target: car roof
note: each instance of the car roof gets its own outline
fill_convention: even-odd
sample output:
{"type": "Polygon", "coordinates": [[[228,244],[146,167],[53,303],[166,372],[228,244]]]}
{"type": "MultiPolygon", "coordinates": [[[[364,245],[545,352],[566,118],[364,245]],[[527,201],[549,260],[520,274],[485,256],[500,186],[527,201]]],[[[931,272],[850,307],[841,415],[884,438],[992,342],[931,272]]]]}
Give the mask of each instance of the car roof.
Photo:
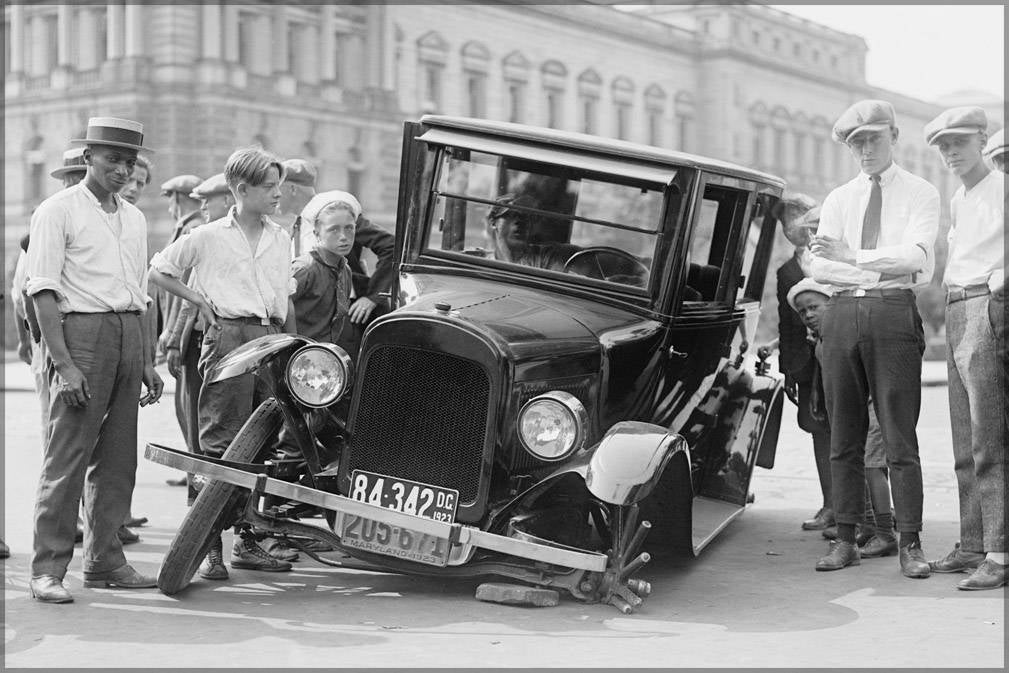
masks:
{"type": "Polygon", "coordinates": [[[513,123],[471,118],[439,115],[424,115],[420,120],[422,124],[431,127],[439,127],[467,132],[493,135],[507,140],[536,143],[590,153],[607,155],[671,166],[687,167],[716,172],[784,188],[786,183],[780,177],[717,159],[635,143],[585,134],[513,123]]]}

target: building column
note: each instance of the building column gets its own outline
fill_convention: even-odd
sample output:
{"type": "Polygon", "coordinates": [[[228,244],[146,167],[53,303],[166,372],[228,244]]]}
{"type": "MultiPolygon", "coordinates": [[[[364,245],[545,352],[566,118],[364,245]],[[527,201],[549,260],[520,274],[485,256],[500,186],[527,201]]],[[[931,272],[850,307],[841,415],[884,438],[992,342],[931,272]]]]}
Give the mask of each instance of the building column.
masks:
{"type": "Polygon", "coordinates": [[[356,91],[360,91],[366,86],[367,74],[366,52],[364,38],[355,31],[346,35],[346,50],[344,62],[341,66],[344,70],[342,80],[345,88],[356,91]]]}
{"type": "Polygon", "coordinates": [[[385,13],[385,7],[380,4],[367,4],[366,41],[364,47],[367,55],[366,60],[367,68],[364,86],[370,89],[382,89],[383,85],[385,63],[388,59],[384,49],[384,39],[383,24],[385,13]]]}
{"type": "Polygon", "coordinates": [[[223,8],[224,21],[223,22],[223,54],[226,61],[234,63],[238,61],[239,54],[238,50],[239,18],[239,11],[237,7],[228,3],[223,8]]]}
{"type": "Polygon", "coordinates": [[[18,75],[23,74],[24,70],[25,26],[24,4],[15,3],[10,5],[11,13],[11,75],[18,75]]]}
{"type": "Polygon", "coordinates": [[[29,20],[31,56],[29,76],[36,76],[45,75],[49,73],[52,64],[49,63],[49,54],[48,49],[49,41],[46,32],[46,22],[43,14],[36,12],[29,20]]]}
{"type": "Polygon", "coordinates": [[[286,8],[282,6],[273,7],[271,19],[272,26],[270,40],[272,47],[272,60],[269,72],[285,74],[291,71],[292,65],[288,61],[289,50],[288,43],[288,24],[286,12],[286,8]]]}
{"type": "Polygon", "coordinates": [[[98,59],[96,39],[98,30],[95,12],[87,4],[78,7],[78,45],[77,62],[79,70],[84,71],[95,69],[98,65],[98,59]]]}
{"type": "Polygon", "coordinates": [[[143,35],[144,31],[143,18],[143,7],[140,3],[134,2],[127,2],[124,8],[124,55],[127,57],[139,57],[143,55],[143,35]]]}
{"type": "Polygon", "coordinates": [[[201,14],[202,31],[201,36],[201,55],[203,59],[220,60],[223,54],[222,43],[225,39],[222,33],[221,13],[221,6],[214,2],[209,2],[202,5],[201,14]]]}
{"type": "Polygon", "coordinates": [[[63,68],[70,68],[72,61],[71,49],[72,23],[71,11],[72,7],[66,4],[57,5],[57,66],[63,68]]]}
{"type": "Polygon", "coordinates": [[[114,60],[122,57],[124,53],[124,46],[123,42],[124,34],[124,5],[110,2],[107,6],[107,60],[114,60]]]}
{"type": "Polygon", "coordinates": [[[330,5],[320,5],[321,18],[320,25],[320,55],[319,72],[320,78],[324,83],[333,82],[336,78],[336,41],[334,16],[335,8],[330,5]]]}

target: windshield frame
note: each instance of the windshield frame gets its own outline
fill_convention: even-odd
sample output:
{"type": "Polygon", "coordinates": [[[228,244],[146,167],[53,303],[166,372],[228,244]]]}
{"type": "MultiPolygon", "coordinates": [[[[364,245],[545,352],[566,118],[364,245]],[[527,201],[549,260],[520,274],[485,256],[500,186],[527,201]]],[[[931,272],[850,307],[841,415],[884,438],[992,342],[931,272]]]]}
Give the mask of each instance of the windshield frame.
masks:
{"type": "MultiPolygon", "coordinates": [[[[671,166],[666,169],[673,178],[666,184],[642,180],[626,175],[590,170],[546,162],[531,161],[521,153],[497,153],[461,145],[447,145],[428,143],[425,162],[431,169],[424,185],[424,212],[415,220],[404,263],[433,270],[470,269],[479,275],[514,282],[519,279],[554,289],[564,286],[583,292],[600,292],[654,308],[658,307],[668,282],[668,257],[671,252],[676,229],[688,210],[692,185],[697,171],[689,166],[671,166]],[[498,159],[511,159],[539,165],[586,179],[659,192],[662,196],[658,219],[654,230],[569,214],[571,220],[654,236],[647,286],[642,287],[479,257],[459,252],[428,247],[431,230],[435,225],[439,197],[460,199],[472,203],[494,205],[494,201],[482,198],[438,191],[446,164],[446,157],[458,149],[491,155],[498,159]]],[[[556,212],[530,209],[548,216],[559,216],[556,212]]],[[[619,158],[606,157],[611,163],[619,158]]]]}

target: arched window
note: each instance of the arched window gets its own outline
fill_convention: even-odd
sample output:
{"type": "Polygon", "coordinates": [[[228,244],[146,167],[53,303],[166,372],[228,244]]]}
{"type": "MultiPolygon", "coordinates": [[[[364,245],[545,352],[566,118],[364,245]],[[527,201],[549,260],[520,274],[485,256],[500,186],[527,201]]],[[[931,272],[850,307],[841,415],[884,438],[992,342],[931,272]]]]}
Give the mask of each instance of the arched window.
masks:
{"type": "Polygon", "coordinates": [[[465,88],[464,95],[466,102],[466,112],[469,116],[481,118],[486,116],[486,85],[490,61],[490,52],[481,42],[471,41],[463,45],[461,52],[463,68],[463,79],[465,88]]]}
{"type": "Polygon", "coordinates": [[[766,104],[758,101],[750,107],[748,115],[750,123],[752,136],[751,151],[751,161],[756,168],[766,168],[769,164],[768,150],[766,141],[769,121],[769,114],[766,104]]]}
{"type": "Polygon", "coordinates": [[[563,104],[568,70],[561,62],[554,60],[548,60],[541,67],[541,74],[545,105],[545,126],[558,129],[562,127],[564,113],[563,104]]]}
{"type": "Polygon", "coordinates": [[[418,84],[418,88],[420,95],[420,107],[425,113],[438,112],[442,110],[443,102],[443,74],[447,59],[449,48],[447,41],[436,31],[430,31],[418,39],[418,69],[420,80],[418,84]]]}
{"type": "Polygon", "coordinates": [[[528,86],[530,63],[522,53],[514,50],[502,60],[503,75],[505,87],[506,119],[510,122],[525,122],[526,91],[528,86]]]}
{"type": "Polygon", "coordinates": [[[685,91],[681,91],[676,94],[674,103],[677,128],[679,140],[679,149],[683,151],[692,151],[694,144],[693,137],[694,129],[695,107],[693,95],[689,92],[685,91]]]}
{"type": "Polygon", "coordinates": [[[667,101],[667,94],[658,84],[652,84],[644,91],[644,96],[648,143],[654,146],[660,146],[663,141],[663,123],[667,101]]]}
{"type": "Polygon", "coordinates": [[[782,173],[788,168],[787,142],[788,128],[790,124],[790,114],[782,107],[778,106],[773,109],[771,113],[770,123],[772,132],[772,165],[775,171],[782,173]]]}
{"type": "Polygon", "coordinates": [[[45,198],[45,188],[44,184],[45,168],[44,137],[36,133],[24,145],[24,154],[26,166],[25,200],[29,208],[33,208],[45,198]]]}
{"type": "Polygon", "coordinates": [[[598,107],[602,78],[594,69],[588,69],[578,76],[578,96],[580,111],[579,131],[588,134],[598,134],[598,107]]]}
{"type": "Polygon", "coordinates": [[[631,117],[635,87],[633,82],[629,78],[622,76],[616,78],[613,82],[611,89],[615,111],[615,134],[617,138],[626,140],[630,138],[632,132],[631,127],[632,122],[631,117]]]}

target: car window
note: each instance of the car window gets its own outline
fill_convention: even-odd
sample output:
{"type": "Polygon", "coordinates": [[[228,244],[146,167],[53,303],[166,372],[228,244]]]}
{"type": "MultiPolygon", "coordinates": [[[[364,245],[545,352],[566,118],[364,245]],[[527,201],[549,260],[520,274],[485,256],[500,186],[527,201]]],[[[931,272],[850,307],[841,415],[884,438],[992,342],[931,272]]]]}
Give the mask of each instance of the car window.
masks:
{"type": "Polygon", "coordinates": [[[725,287],[720,282],[725,264],[734,260],[734,241],[748,196],[748,192],[709,184],[705,188],[695,219],[688,247],[688,263],[687,282],[683,294],[683,302],[705,302],[724,301],[725,287]]]}
{"type": "Polygon", "coordinates": [[[566,167],[448,147],[442,154],[425,248],[425,252],[459,253],[475,260],[534,268],[642,288],[648,286],[662,215],[664,193],[661,185],[627,184],[566,167]]]}

